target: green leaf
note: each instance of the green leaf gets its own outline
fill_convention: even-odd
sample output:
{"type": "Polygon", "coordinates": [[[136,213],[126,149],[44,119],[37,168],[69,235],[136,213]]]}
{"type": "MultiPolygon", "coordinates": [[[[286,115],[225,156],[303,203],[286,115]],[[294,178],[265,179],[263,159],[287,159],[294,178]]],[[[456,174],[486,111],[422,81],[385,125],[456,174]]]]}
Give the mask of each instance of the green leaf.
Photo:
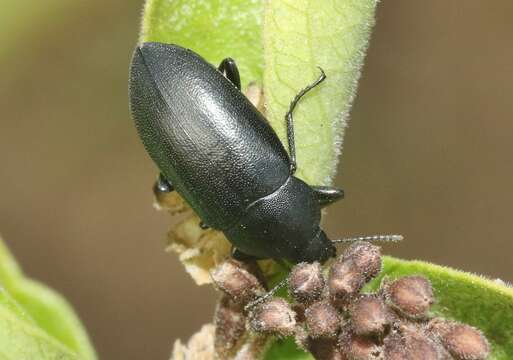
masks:
{"type": "Polygon", "coordinates": [[[4,308],[12,314],[21,320],[25,321],[29,323],[34,324],[34,322],[27,312],[23,308],[20,304],[18,304],[15,300],[4,288],[0,287],[0,307],[4,308]]]}
{"type": "MultiPolygon", "coordinates": [[[[505,360],[513,358],[513,289],[500,281],[493,281],[479,276],[424,262],[399,260],[391,257],[384,257],[384,265],[383,270],[379,277],[372,282],[369,290],[376,290],[385,276],[390,279],[416,274],[426,276],[432,282],[437,301],[432,310],[433,315],[455,320],[474,326],[483,331],[492,346],[492,354],[488,360],[505,360]]],[[[266,360],[277,359],[311,359],[313,358],[297,348],[291,338],[284,341],[276,341],[266,355],[266,360]]]]}
{"type": "Polygon", "coordinates": [[[3,242],[0,237],[0,359],[71,359],[94,360],[96,356],[84,328],[70,306],[63,297],[38,282],[25,278],[16,262],[3,242]]]}
{"type": "Polygon", "coordinates": [[[235,59],[239,68],[243,89],[250,82],[255,81],[262,84],[263,56],[261,38],[261,30],[263,7],[263,0],[148,0],[145,7],[141,39],[142,43],[151,41],[177,44],[191,49],[198,53],[211,63],[217,65],[226,57],[231,57],[235,59]]]}
{"type": "Polygon", "coordinates": [[[41,360],[76,360],[80,359],[78,356],[39,328],[22,320],[6,307],[0,305],[0,359],[5,360],[32,360],[36,359],[41,360]]]}
{"type": "Polygon", "coordinates": [[[290,102],[299,90],[309,84],[319,76],[319,67],[323,68],[327,76],[327,81],[303,98],[294,114],[295,138],[298,166],[298,175],[311,185],[329,185],[335,175],[338,155],[341,149],[344,130],[351,103],[355,95],[356,86],[374,19],[376,0],[284,0],[266,2],[264,26],[264,54],[265,58],[264,79],[264,92],[267,104],[266,113],[267,117],[282,139],[285,139],[285,128],[284,115],[288,109],[290,102]]]}

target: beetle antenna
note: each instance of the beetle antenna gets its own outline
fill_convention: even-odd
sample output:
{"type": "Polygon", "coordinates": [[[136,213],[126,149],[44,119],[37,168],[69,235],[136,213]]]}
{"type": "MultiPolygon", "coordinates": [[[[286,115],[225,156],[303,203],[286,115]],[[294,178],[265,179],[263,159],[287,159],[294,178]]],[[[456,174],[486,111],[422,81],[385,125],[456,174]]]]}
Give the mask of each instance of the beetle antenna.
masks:
{"type": "Polygon", "coordinates": [[[403,240],[405,238],[401,235],[374,235],[370,236],[361,236],[357,237],[347,238],[332,240],[332,243],[351,243],[359,241],[368,241],[373,242],[377,241],[384,242],[398,242],[403,240]]]}
{"type": "Polygon", "coordinates": [[[288,277],[281,281],[265,294],[250,302],[243,308],[246,312],[251,310],[254,307],[262,303],[274,295],[277,291],[288,283],[288,277]]]}

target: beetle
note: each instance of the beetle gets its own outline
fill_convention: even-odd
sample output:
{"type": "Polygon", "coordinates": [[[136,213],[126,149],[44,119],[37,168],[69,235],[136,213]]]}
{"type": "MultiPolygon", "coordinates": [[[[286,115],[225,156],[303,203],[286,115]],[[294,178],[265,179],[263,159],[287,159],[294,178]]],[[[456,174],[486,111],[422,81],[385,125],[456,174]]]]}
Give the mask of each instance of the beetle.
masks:
{"type": "Polygon", "coordinates": [[[235,61],[226,57],[217,69],[194,52],[177,45],[152,42],[145,42],[136,47],[131,63],[129,85],[130,110],[138,132],[147,151],[161,172],[154,188],[157,193],[176,190],[199,216],[204,226],[222,231],[234,247],[233,256],[240,259],[246,258],[286,260],[293,263],[318,261],[323,262],[336,255],[336,248],[320,227],[321,209],[343,197],[343,190],[334,187],[312,186],[294,176],[297,168],[294,138],[293,111],[299,101],[305,94],[325,80],[326,76],[322,70],[319,78],[296,95],[286,114],[288,153],[267,120],[241,92],[240,77],[235,61]]]}

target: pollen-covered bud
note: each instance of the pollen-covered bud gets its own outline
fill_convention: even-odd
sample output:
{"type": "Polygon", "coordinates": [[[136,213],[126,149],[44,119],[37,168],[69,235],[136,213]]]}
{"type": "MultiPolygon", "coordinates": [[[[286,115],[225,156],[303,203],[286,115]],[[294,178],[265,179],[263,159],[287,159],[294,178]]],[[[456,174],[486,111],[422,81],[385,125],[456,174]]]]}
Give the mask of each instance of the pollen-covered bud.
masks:
{"type": "Polygon", "coordinates": [[[337,310],[327,301],[319,301],[307,308],[305,312],[306,322],[309,336],[313,338],[335,338],[340,327],[341,321],[337,310]]]}
{"type": "Polygon", "coordinates": [[[382,336],[389,324],[388,313],[385,303],[381,298],[370,295],[364,295],[352,303],[349,309],[349,313],[351,318],[352,329],[355,334],[363,336],[369,336],[373,335],[378,336],[382,336]]]}
{"type": "Polygon", "coordinates": [[[228,358],[230,353],[237,345],[245,333],[246,330],[245,326],[246,320],[243,311],[243,305],[235,302],[225,294],[220,300],[217,306],[214,317],[215,329],[214,345],[217,355],[221,358],[228,358]]]}
{"type": "Polygon", "coordinates": [[[317,261],[313,263],[301,263],[293,267],[288,279],[289,291],[290,295],[296,302],[306,304],[312,303],[320,297],[323,291],[325,284],[321,266],[317,261]]]}
{"type": "Polygon", "coordinates": [[[347,259],[339,258],[333,265],[330,270],[328,280],[328,290],[330,299],[335,306],[340,307],[344,307],[352,297],[358,293],[365,283],[365,279],[355,262],[351,259],[347,259]]]}
{"type": "Polygon", "coordinates": [[[295,313],[291,308],[289,303],[282,298],[274,298],[256,307],[250,311],[250,320],[249,325],[252,330],[259,333],[264,333],[274,335],[289,336],[294,334],[296,324],[295,313]]]}
{"type": "Polygon", "coordinates": [[[384,360],[384,351],[383,346],[376,343],[370,338],[358,336],[352,333],[346,332],[340,336],[339,345],[342,350],[347,356],[348,360],[384,360]]]}
{"type": "Polygon", "coordinates": [[[352,259],[361,272],[364,273],[365,281],[369,281],[380,273],[382,264],[380,247],[364,241],[358,241],[349,246],[344,253],[344,259],[352,259]]]}
{"type": "Polygon", "coordinates": [[[487,340],[481,332],[475,328],[468,325],[436,319],[429,324],[430,331],[438,336],[444,346],[455,359],[462,360],[483,360],[487,358],[490,352],[490,346],[487,340]]]}
{"type": "Polygon", "coordinates": [[[246,269],[244,268],[243,264],[233,259],[230,259],[225,261],[215,268],[211,275],[214,282],[219,289],[241,304],[245,304],[265,294],[265,290],[257,278],[246,269]]]}
{"type": "Polygon", "coordinates": [[[385,286],[385,292],[393,307],[406,317],[413,319],[418,319],[425,318],[431,306],[434,302],[434,297],[431,283],[426,278],[419,276],[408,276],[399,279],[385,286]]]}

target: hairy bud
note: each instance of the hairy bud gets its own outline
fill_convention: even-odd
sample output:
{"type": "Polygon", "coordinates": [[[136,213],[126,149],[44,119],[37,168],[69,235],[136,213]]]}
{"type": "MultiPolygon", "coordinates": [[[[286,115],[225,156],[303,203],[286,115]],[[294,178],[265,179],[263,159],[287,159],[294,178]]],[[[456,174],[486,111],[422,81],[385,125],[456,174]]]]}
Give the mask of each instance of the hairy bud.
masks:
{"type": "Polygon", "coordinates": [[[394,308],[398,310],[403,315],[410,318],[415,319],[425,318],[430,308],[434,301],[434,297],[431,283],[426,278],[419,276],[408,276],[399,279],[385,286],[385,291],[394,308]]]}
{"type": "Polygon", "coordinates": [[[220,300],[217,306],[214,317],[215,331],[214,345],[216,352],[220,358],[228,358],[230,353],[237,345],[245,333],[246,329],[245,326],[246,320],[243,311],[243,305],[235,302],[225,294],[220,300]]]}
{"type": "Polygon", "coordinates": [[[375,335],[376,336],[381,336],[384,334],[389,322],[387,309],[383,300],[378,297],[370,295],[364,295],[352,303],[349,310],[353,332],[358,335],[367,336],[375,335]]]}
{"type": "Polygon", "coordinates": [[[365,283],[365,278],[354,261],[350,259],[339,258],[333,265],[330,270],[328,280],[328,288],[329,296],[334,305],[341,307],[345,306],[351,298],[359,292],[365,283]]]}
{"type": "Polygon", "coordinates": [[[288,302],[281,298],[274,298],[264,303],[256,306],[251,312],[249,325],[252,330],[256,332],[276,335],[289,336],[294,334],[296,323],[296,315],[290,306],[288,302]]]}
{"type": "Polygon", "coordinates": [[[434,341],[419,327],[409,324],[404,324],[404,323],[399,326],[398,333],[395,333],[385,338],[385,351],[386,359],[395,360],[441,360],[446,359],[443,350],[440,345],[434,341]]]}
{"type": "Polygon", "coordinates": [[[306,309],[305,314],[308,331],[309,335],[313,338],[335,338],[342,322],[341,321],[337,310],[327,301],[321,301],[316,303],[315,303],[306,309]]]}
{"type": "Polygon", "coordinates": [[[490,352],[490,346],[483,334],[478,330],[473,327],[467,325],[437,319],[432,321],[429,325],[430,330],[437,335],[446,349],[458,360],[483,360],[487,358],[490,352]]]}
{"type": "Polygon", "coordinates": [[[358,241],[349,246],[343,255],[345,259],[352,259],[358,268],[364,275],[365,281],[369,281],[380,273],[382,264],[381,257],[381,251],[379,247],[368,242],[362,241],[358,241]]]}
{"type": "Polygon", "coordinates": [[[229,259],[220,264],[211,274],[213,280],[215,284],[219,289],[239,303],[245,304],[265,294],[265,290],[256,277],[252,274],[239,262],[233,259],[229,259]]]}
{"type": "Polygon", "coordinates": [[[318,262],[312,263],[301,263],[293,267],[288,280],[290,296],[297,302],[307,304],[312,303],[320,297],[323,291],[325,285],[325,281],[322,272],[322,268],[318,262]]]}

